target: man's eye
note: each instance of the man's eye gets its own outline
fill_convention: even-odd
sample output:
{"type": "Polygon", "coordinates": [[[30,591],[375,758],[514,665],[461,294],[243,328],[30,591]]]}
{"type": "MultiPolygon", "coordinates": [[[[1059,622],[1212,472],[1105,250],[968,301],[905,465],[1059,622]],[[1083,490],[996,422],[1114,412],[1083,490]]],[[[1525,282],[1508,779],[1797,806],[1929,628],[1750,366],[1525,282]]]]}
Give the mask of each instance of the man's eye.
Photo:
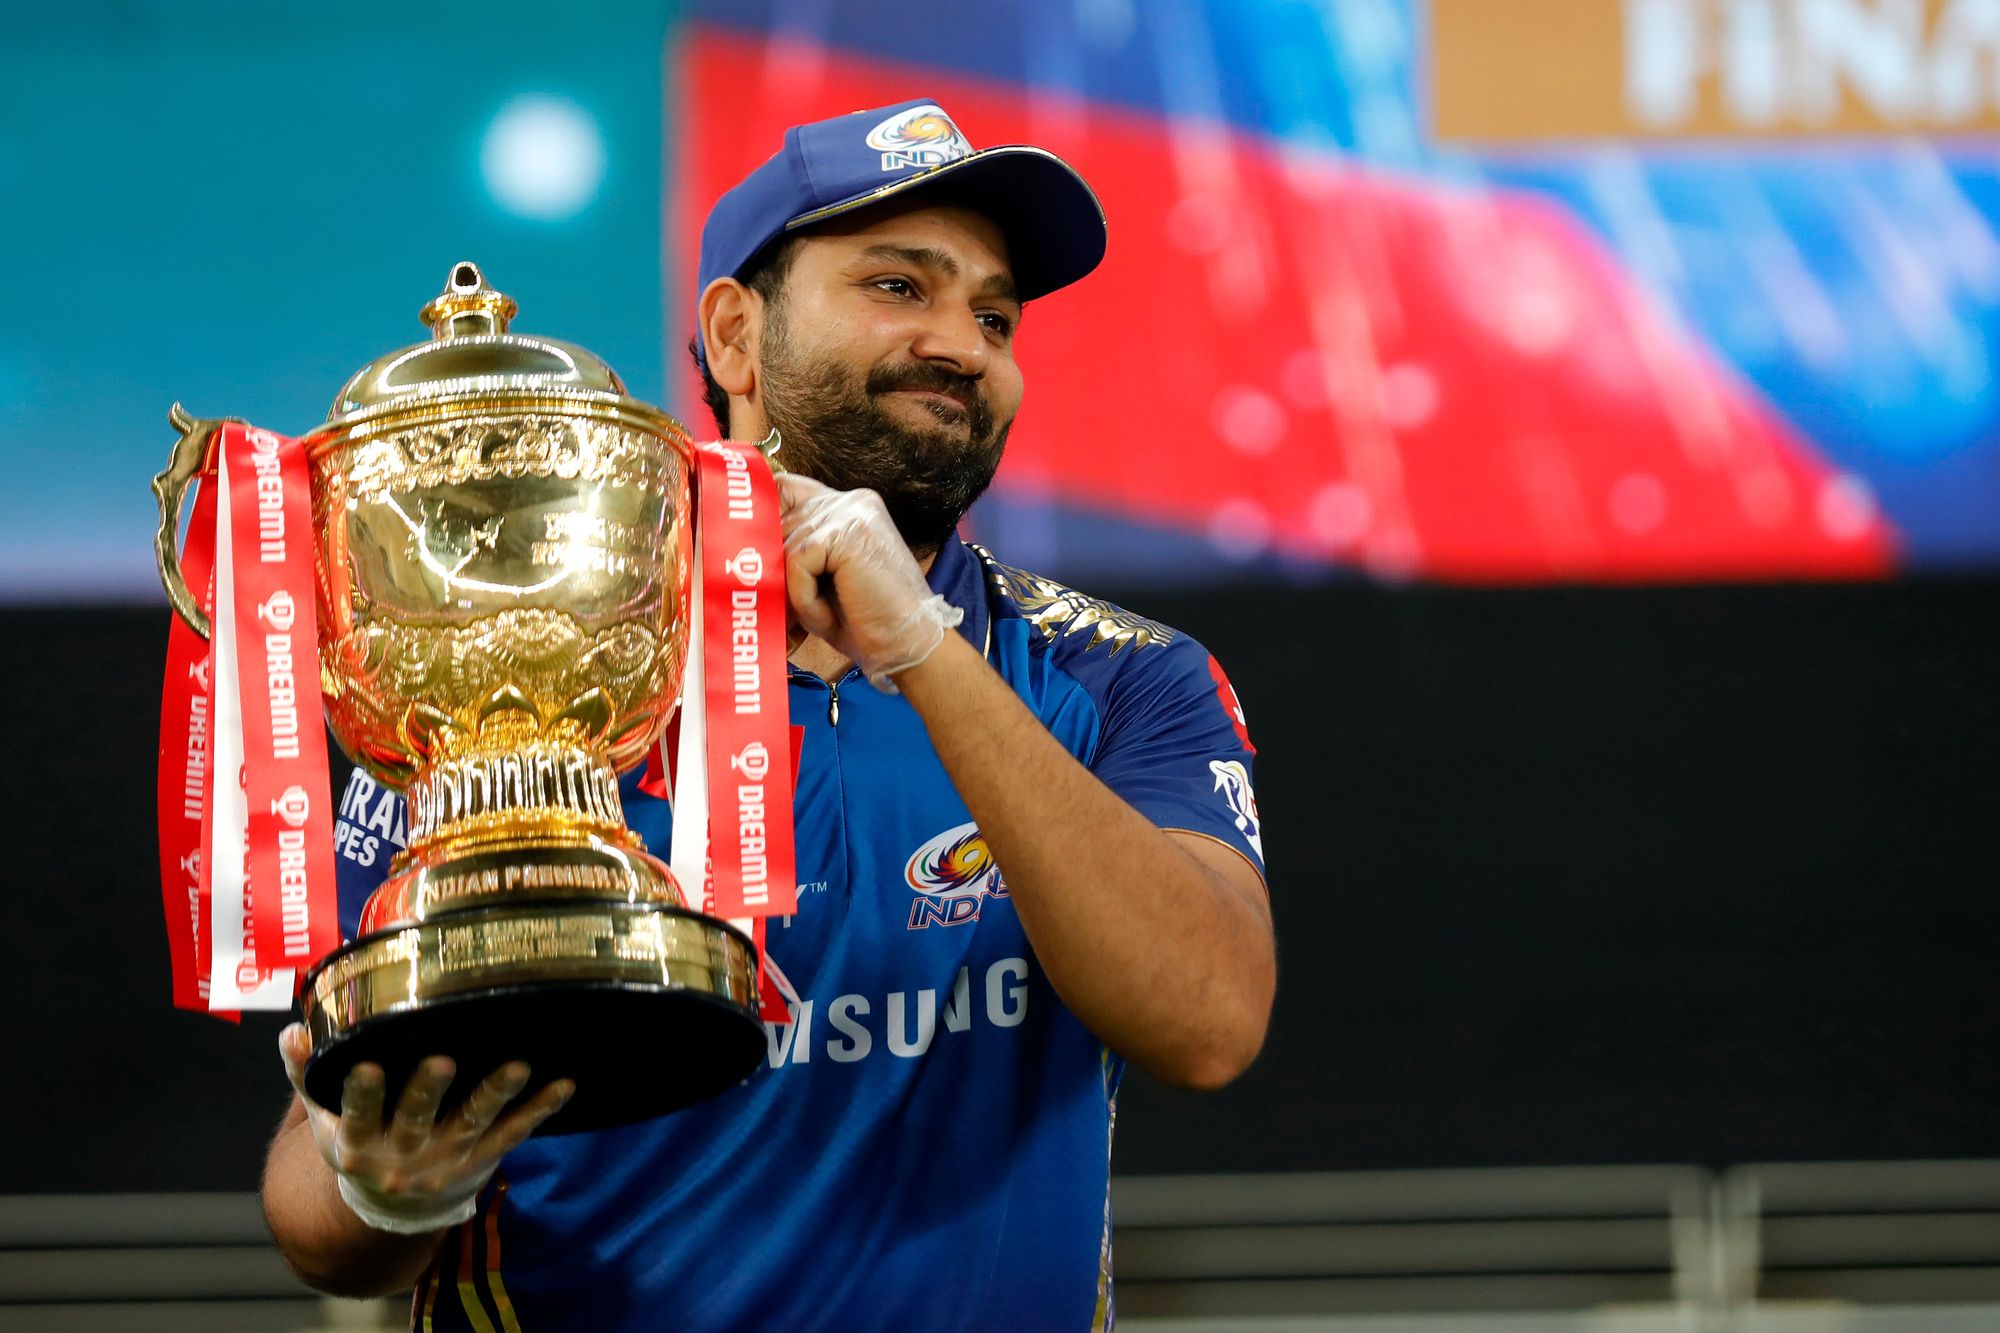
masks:
{"type": "Polygon", "coordinates": [[[895,295],[915,296],[917,290],[914,283],[907,279],[898,277],[877,279],[874,284],[880,289],[895,295]]]}
{"type": "Polygon", "coordinates": [[[1013,329],[1013,323],[1006,315],[993,311],[980,312],[978,318],[983,327],[1003,338],[1010,336],[1013,329]]]}

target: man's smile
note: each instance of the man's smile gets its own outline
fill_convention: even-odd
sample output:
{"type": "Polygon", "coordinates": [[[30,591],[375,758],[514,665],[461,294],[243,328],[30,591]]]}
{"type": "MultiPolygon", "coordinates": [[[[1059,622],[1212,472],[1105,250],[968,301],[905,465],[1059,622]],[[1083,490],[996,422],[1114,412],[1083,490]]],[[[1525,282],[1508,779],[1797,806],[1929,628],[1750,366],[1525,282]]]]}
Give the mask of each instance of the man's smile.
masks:
{"type": "Polygon", "coordinates": [[[909,398],[919,402],[948,406],[962,413],[969,410],[969,404],[961,397],[944,391],[928,389],[906,388],[891,390],[891,393],[909,398]]]}
{"type": "Polygon", "coordinates": [[[969,424],[973,415],[971,405],[956,394],[943,390],[923,388],[901,388],[884,391],[883,397],[903,400],[924,410],[926,414],[945,424],[969,424]]]}

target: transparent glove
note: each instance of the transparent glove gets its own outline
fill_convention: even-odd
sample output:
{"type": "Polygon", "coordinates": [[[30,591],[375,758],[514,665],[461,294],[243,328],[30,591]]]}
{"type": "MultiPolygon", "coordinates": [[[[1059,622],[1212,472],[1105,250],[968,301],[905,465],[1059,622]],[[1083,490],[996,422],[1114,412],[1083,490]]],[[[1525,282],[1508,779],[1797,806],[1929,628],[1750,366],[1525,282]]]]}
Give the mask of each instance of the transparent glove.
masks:
{"type": "Polygon", "coordinates": [[[530,1079],[529,1067],[516,1061],[493,1072],[453,1111],[440,1117],[439,1109],[456,1071],[447,1057],[430,1057],[419,1066],[400,1096],[393,1114],[384,1120],[384,1074],[374,1063],[357,1064],[344,1083],[340,1114],[324,1110],[306,1097],[302,1078],[311,1043],[302,1025],[292,1024],[281,1033],[279,1044],[287,1073],[304,1106],[318,1150],[335,1172],[341,1197],[358,1218],[373,1229],[402,1234],[423,1234],[460,1223],[473,1216],[478,1196],[504,1156],[569,1099],[575,1085],[562,1079],[508,1110],[530,1079]]]}
{"type": "Polygon", "coordinates": [[[963,612],[932,591],[877,493],[871,490],[837,491],[802,475],[778,474],[790,601],[802,627],[850,657],[879,691],[897,693],[891,677],[925,661],[963,617],[963,612]]]}

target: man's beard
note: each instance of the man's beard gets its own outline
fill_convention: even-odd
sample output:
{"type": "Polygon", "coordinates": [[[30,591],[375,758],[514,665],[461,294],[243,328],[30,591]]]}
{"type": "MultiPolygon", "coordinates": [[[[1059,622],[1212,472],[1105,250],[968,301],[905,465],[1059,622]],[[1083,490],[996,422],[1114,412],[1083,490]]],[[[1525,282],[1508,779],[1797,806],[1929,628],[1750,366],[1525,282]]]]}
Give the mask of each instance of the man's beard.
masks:
{"type": "Polygon", "coordinates": [[[779,316],[767,324],[761,368],[765,414],[783,438],[778,463],[839,490],[870,488],[879,493],[905,542],[922,555],[936,550],[950,535],[963,515],[989,486],[1000,462],[1010,422],[996,422],[979,381],[934,364],[877,365],[862,379],[829,359],[816,360],[793,345],[779,316]],[[948,395],[962,404],[962,414],[940,404],[929,407],[939,420],[935,431],[909,426],[890,416],[879,396],[897,390],[923,390],[948,395]]]}

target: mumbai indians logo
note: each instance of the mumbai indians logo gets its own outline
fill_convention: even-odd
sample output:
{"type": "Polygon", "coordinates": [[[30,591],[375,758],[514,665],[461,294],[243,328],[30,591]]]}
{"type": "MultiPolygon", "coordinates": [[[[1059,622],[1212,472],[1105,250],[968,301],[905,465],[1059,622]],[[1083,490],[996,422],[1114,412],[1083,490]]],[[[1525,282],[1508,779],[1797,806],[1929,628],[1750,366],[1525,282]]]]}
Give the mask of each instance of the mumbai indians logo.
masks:
{"type": "Polygon", "coordinates": [[[867,134],[866,143],[881,152],[881,170],[885,172],[939,166],[971,154],[973,148],[946,113],[936,105],[926,104],[900,112],[879,124],[867,134]]]}
{"type": "Polygon", "coordinates": [[[912,930],[927,928],[932,923],[951,926],[978,920],[985,899],[1007,897],[1005,882],[975,823],[969,822],[947,830],[926,841],[913,855],[906,866],[906,881],[916,894],[907,927],[912,930]]]}
{"type": "Polygon", "coordinates": [[[1235,818],[1235,824],[1254,848],[1260,861],[1264,855],[1261,840],[1261,827],[1254,794],[1246,767],[1239,761],[1212,760],[1209,766],[1215,778],[1215,791],[1222,793],[1235,818]]]}

